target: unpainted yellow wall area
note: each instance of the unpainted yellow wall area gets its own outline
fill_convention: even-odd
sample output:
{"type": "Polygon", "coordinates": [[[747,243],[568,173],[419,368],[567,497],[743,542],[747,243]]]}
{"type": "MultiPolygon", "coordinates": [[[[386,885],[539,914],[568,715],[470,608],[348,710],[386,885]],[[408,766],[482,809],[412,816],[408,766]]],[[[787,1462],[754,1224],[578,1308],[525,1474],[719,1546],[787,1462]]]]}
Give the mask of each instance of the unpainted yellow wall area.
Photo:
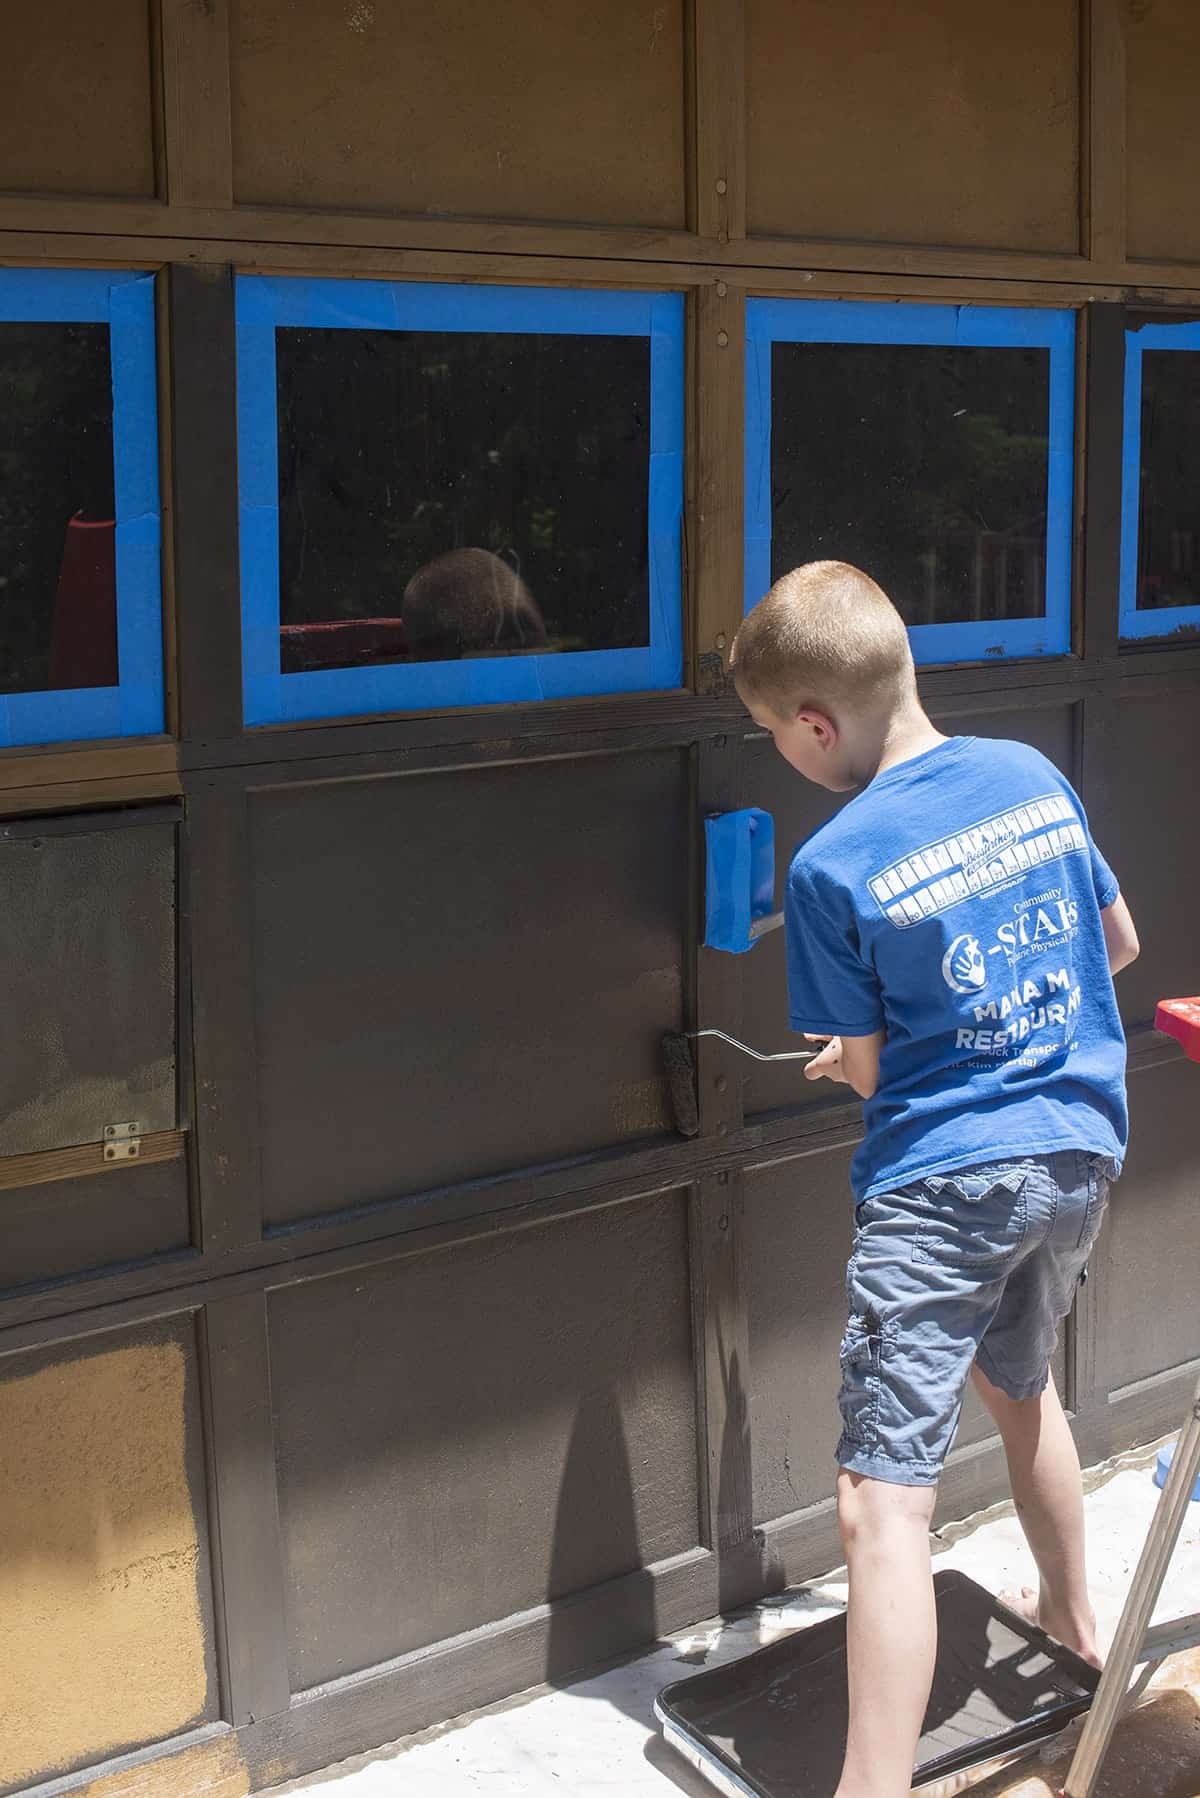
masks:
{"type": "Polygon", "coordinates": [[[0,1786],[94,1760],[122,1747],[166,1737],[202,1717],[208,1702],[208,1673],[197,1581],[200,1549],[185,1460],[186,1363],[182,1343],[170,1339],[123,1347],[0,1378],[0,1786]]]}

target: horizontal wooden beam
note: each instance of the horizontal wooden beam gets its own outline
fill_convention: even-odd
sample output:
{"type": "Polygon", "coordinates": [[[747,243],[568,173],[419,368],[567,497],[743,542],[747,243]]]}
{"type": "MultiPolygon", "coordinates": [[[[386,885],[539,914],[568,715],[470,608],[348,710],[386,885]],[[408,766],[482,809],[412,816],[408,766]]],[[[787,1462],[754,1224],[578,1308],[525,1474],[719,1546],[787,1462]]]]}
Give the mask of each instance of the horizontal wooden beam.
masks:
{"type": "Polygon", "coordinates": [[[19,1155],[0,1157],[0,1191],[19,1189],[83,1176],[118,1173],[130,1167],[152,1162],[167,1162],[180,1158],[184,1151],[185,1131],[173,1130],[147,1134],[141,1138],[137,1157],[129,1159],[108,1159],[104,1142],[95,1142],[64,1148],[19,1155]]]}
{"type": "Polygon", "coordinates": [[[178,749],[172,741],[155,740],[66,749],[20,750],[0,754],[0,816],[14,816],[33,811],[63,810],[179,797],[178,749]]]}
{"type": "Polygon", "coordinates": [[[1053,303],[1057,291],[1088,297],[1163,299],[1200,295],[1200,263],[1140,261],[1116,255],[1044,254],[947,246],[810,239],[704,235],[694,231],[459,220],[254,207],[202,207],[149,202],[11,195],[0,200],[0,259],[156,263],[174,260],[231,261],[246,268],[435,275],[456,272],[485,276],[524,263],[526,278],[571,280],[577,272],[604,279],[600,264],[627,265],[645,280],[711,280],[715,273],[737,274],[744,284],[781,291],[835,277],[832,286],[854,287],[871,275],[907,283],[930,281],[1024,289],[1053,303]]]}

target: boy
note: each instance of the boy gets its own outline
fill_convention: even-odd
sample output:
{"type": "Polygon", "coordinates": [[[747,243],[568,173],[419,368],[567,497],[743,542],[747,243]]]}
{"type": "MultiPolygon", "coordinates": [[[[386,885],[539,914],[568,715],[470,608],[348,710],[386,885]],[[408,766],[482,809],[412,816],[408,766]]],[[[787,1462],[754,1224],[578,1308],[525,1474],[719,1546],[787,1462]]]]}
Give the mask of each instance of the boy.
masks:
{"type": "Polygon", "coordinates": [[[1071,788],[1044,756],[1020,743],[943,737],[921,709],[904,622],[870,577],[842,562],[815,562],[784,576],[745,620],[734,644],[734,678],[743,703],[793,768],[820,786],[856,796],[799,848],[788,874],[785,913],[791,1027],[826,1043],[805,1076],[847,1082],[865,1101],[866,1136],[855,1157],[856,1237],[846,1280],[851,1309],[841,1353],[838,1517],[849,1570],[849,1733],[837,1798],[906,1798],[932,1677],[936,1629],[928,1537],[937,1484],[970,1373],[1003,1438],[1016,1507],[1040,1574],[1040,1591],[1014,1601],[1059,1640],[1099,1665],[1086,1583],[1081,1478],[1074,1442],[1048,1371],[1060,1321],[1068,1311],[1126,1147],[1125,1046],[1110,977],[1139,953],[1132,920],[1071,788]]]}

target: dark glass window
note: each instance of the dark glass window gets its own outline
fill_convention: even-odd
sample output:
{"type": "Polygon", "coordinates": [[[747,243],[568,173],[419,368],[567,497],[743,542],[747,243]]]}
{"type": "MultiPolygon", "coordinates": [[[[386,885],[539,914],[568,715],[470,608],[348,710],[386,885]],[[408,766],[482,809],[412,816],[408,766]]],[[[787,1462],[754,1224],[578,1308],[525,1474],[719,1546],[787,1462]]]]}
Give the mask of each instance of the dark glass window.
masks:
{"type": "Polygon", "coordinates": [[[650,644],[648,525],[650,442],[650,340],[648,336],[282,327],[275,330],[279,488],[280,670],[285,674],[372,664],[635,648],[650,644]]]}
{"type": "Polygon", "coordinates": [[[1041,346],[986,347],[891,343],[775,341],[771,357],[771,578],[812,559],[835,558],[862,566],[885,588],[911,626],[1036,619],[1046,612],[1047,513],[1049,468],[1050,350],[1041,346]]]}
{"type": "MultiPolygon", "coordinates": [[[[1141,407],[1140,482],[1137,527],[1136,606],[1140,612],[1200,606],[1200,354],[1149,348],[1141,354],[1141,407]]],[[[1161,628],[1172,631],[1177,621],[1164,617],[1161,628]]]]}
{"type": "Polygon", "coordinates": [[[1,322],[0,327],[0,693],[13,694],[118,685],[112,368],[109,325],[101,323],[1,322]]]}

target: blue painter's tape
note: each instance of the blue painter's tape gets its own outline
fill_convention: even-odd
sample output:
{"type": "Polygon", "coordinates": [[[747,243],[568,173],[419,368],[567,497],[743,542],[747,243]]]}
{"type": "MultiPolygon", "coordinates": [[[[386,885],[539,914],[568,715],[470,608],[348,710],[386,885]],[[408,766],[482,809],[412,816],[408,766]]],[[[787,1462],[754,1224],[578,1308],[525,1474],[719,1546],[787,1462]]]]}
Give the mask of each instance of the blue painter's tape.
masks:
{"type": "Polygon", "coordinates": [[[1068,653],[1070,647],[1075,345],[1076,319],[1073,311],[895,303],[751,299],[747,304],[745,502],[745,608],[754,606],[771,585],[771,347],[774,342],[1045,348],[1049,354],[1046,607],[1042,618],[910,627],[914,658],[921,664],[1068,653]]]}
{"type": "Polygon", "coordinates": [[[113,382],[114,473],[115,477],[117,619],[122,735],[153,734],[164,729],[161,581],[161,507],[159,485],[153,279],[147,278],[113,288],[110,329],[113,382]]]}
{"type": "Polygon", "coordinates": [[[1142,358],[1144,349],[1200,352],[1200,324],[1185,323],[1177,325],[1156,324],[1125,332],[1125,348],[1120,569],[1120,638],[1129,642],[1168,638],[1176,632],[1200,630],[1200,604],[1165,608],[1139,607],[1137,589],[1140,521],[1142,358]]]}
{"type": "Polygon", "coordinates": [[[164,728],[161,598],[161,523],[158,472],[157,399],[153,276],[135,271],[19,270],[0,270],[0,321],[104,322],[109,324],[113,401],[113,459],[116,514],[115,541],[119,686],[8,695],[0,706],[0,746],[157,734],[164,728]]]}
{"type": "Polygon", "coordinates": [[[124,287],[153,281],[153,277],[136,271],[53,270],[13,268],[0,271],[0,322],[104,323],[109,321],[111,297],[124,287]]]}
{"type": "Polygon", "coordinates": [[[8,695],[4,700],[0,718],[6,744],[38,744],[116,738],[126,734],[122,721],[121,688],[109,687],[8,695]]]}
{"type": "Polygon", "coordinates": [[[748,329],[746,380],[744,551],[745,610],[757,604],[771,586],[771,400],[772,338],[749,326],[760,324],[754,301],[747,307],[748,329]]]}
{"type": "Polygon", "coordinates": [[[754,946],[749,932],[753,922],[773,911],[775,882],[774,824],[770,814],[757,808],[748,808],[706,818],[705,946],[740,955],[754,946]]]}
{"type": "Polygon", "coordinates": [[[389,283],[346,279],[272,277],[248,275],[237,277],[236,307],[238,323],[268,323],[281,328],[339,328],[589,335],[651,335],[655,328],[655,308],[660,300],[676,301],[682,318],[682,296],[635,292],[607,292],[430,282],[389,283]]]}
{"type": "Polygon", "coordinates": [[[244,709],[247,726],[374,713],[499,704],[677,687],[682,682],[683,304],[682,295],[318,280],[246,276],[238,278],[236,294],[244,709]],[[651,445],[648,502],[649,645],[621,650],[509,656],[282,674],[280,668],[278,461],[275,330],[298,326],[649,336],[650,344],[651,445]]]}

